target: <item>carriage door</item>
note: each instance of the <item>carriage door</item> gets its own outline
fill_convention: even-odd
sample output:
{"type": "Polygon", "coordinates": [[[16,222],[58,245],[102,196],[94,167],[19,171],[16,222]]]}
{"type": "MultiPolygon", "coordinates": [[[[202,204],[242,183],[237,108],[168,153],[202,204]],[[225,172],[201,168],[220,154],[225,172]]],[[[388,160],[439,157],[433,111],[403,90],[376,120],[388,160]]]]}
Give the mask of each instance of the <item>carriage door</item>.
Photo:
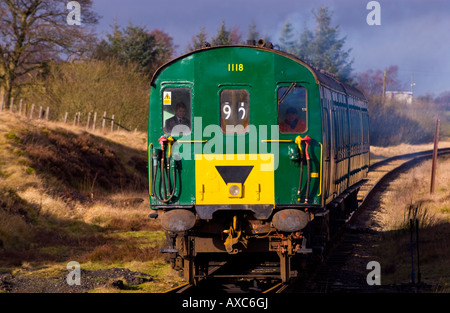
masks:
{"type": "Polygon", "coordinates": [[[323,193],[325,202],[328,197],[329,197],[331,188],[330,182],[331,182],[330,176],[331,172],[331,144],[330,140],[332,140],[331,131],[330,116],[328,107],[323,107],[322,110],[323,128],[323,132],[322,136],[323,140],[323,185],[324,193],[323,193]]]}

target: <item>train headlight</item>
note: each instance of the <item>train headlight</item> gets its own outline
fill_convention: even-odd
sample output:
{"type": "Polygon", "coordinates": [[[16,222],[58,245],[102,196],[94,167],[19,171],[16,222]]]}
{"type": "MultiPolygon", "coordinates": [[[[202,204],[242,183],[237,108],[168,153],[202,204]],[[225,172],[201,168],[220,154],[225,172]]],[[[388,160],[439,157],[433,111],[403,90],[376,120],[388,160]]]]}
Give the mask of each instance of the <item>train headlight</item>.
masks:
{"type": "Polygon", "coordinates": [[[242,196],[242,187],[243,187],[241,183],[229,183],[227,184],[229,195],[229,197],[234,197],[241,198],[242,196]]]}

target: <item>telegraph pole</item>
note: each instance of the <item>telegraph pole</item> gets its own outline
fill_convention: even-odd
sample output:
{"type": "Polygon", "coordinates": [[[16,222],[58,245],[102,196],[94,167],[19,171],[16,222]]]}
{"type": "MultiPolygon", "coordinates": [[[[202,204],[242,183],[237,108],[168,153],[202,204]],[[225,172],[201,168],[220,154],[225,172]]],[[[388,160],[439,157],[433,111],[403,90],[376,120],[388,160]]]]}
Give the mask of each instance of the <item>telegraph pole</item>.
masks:
{"type": "Polygon", "coordinates": [[[434,141],[434,145],[432,157],[432,164],[431,179],[430,190],[430,194],[434,193],[435,185],[435,176],[436,168],[437,158],[439,131],[439,125],[440,121],[441,120],[437,119],[435,128],[434,141]]]}

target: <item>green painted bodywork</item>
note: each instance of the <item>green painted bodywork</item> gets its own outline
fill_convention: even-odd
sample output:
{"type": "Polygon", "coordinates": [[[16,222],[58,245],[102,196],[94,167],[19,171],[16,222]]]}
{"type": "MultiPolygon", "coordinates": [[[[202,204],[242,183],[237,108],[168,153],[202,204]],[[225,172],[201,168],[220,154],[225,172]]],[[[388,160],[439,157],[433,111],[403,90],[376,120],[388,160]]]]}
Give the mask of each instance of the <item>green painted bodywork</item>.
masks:
{"type": "MultiPolygon", "coordinates": [[[[191,135],[183,136],[183,140],[210,140],[212,135],[223,136],[223,152],[230,151],[230,144],[237,153],[236,141],[244,139],[246,143],[254,142],[256,136],[258,143],[265,139],[294,140],[299,135],[304,138],[307,134],[312,140],[309,151],[311,158],[311,173],[317,173],[317,177],[312,177],[309,199],[309,204],[323,205],[323,200],[320,195],[320,165],[322,133],[319,85],[313,71],[302,63],[276,51],[263,48],[239,46],[233,47],[225,46],[199,50],[176,59],[163,66],[155,73],[151,86],[148,136],[149,143],[155,148],[159,148],[158,138],[164,135],[162,128],[162,98],[164,87],[190,87],[192,95],[192,113],[189,118],[193,121],[191,135]],[[202,133],[207,125],[220,125],[220,91],[228,88],[246,89],[249,93],[249,124],[255,126],[256,130],[260,129],[260,125],[267,125],[267,132],[255,133],[255,128],[250,128],[250,132],[242,135],[208,134],[202,133]],[[307,131],[299,134],[271,134],[271,125],[277,125],[277,89],[281,86],[288,86],[294,82],[307,89],[307,131]],[[228,64],[243,64],[243,71],[228,71],[228,64]],[[196,123],[201,116],[201,124],[196,123]]],[[[306,163],[303,170],[303,193],[298,201],[297,191],[299,183],[299,162],[289,160],[288,150],[290,146],[295,148],[297,144],[280,142],[279,148],[269,152],[274,153],[278,163],[275,173],[275,204],[302,204],[305,198],[306,174],[306,163]]],[[[195,181],[194,154],[201,153],[205,143],[177,143],[177,145],[191,145],[190,160],[185,158],[181,159],[180,182],[176,194],[180,193],[170,205],[195,205],[195,181]]],[[[247,144],[245,153],[255,152],[249,150],[256,145],[247,144]]],[[[151,197],[152,206],[161,203],[151,197]]],[[[257,153],[265,153],[268,151],[257,151],[257,153]]],[[[174,138],[180,140],[182,135],[174,138]]]]}

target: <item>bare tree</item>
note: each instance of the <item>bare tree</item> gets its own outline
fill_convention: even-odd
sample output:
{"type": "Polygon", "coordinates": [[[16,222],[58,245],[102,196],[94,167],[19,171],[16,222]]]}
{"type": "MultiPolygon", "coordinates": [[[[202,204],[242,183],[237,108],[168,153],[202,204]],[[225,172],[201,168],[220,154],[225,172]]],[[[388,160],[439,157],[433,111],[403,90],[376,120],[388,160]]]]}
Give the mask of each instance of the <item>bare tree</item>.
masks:
{"type": "Polygon", "coordinates": [[[72,11],[72,7],[67,8],[69,1],[59,0],[0,0],[0,93],[4,93],[5,104],[9,104],[13,90],[26,83],[28,76],[35,74],[44,69],[50,60],[65,58],[69,59],[76,55],[83,54],[89,50],[89,45],[96,40],[90,25],[97,23],[98,17],[91,9],[92,0],[78,0],[77,2],[80,6],[80,17],[81,25],[68,25],[68,16],[72,11]]]}
{"type": "MultiPolygon", "coordinates": [[[[362,90],[366,96],[366,97],[370,98],[375,95],[381,96],[383,89],[383,77],[384,75],[382,70],[376,70],[370,69],[366,71],[355,75],[356,81],[358,88],[362,90]]],[[[395,65],[390,65],[386,70],[386,77],[385,75],[386,83],[386,90],[396,91],[401,90],[405,88],[402,84],[398,77],[398,73],[399,67],[395,65]]]]}

